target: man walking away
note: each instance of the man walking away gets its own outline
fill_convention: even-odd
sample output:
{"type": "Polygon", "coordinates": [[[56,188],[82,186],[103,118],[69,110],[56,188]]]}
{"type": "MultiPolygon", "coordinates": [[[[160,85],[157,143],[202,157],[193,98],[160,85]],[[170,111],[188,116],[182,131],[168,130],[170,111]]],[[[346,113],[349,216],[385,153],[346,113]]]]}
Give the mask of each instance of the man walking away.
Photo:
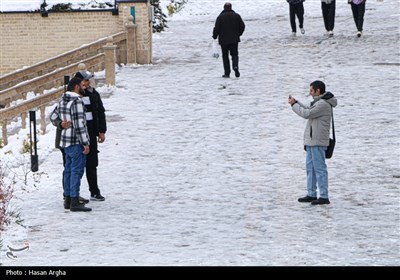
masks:
{"type": "Polygon", "coordinates": [[[217,18],[215,24],[213,31],[213,38],[216,39],[218,38],[218,41],[221,46],[223,62],[224,72],[223,78],[229,78],[231,70],[230,68],[229,53],[232,58],[232,67],[235,73],[235,77],[240,77],[239,67],[238,44],[240,41],[240,37],[243,33],[245,29],[245,25],[240,15],[233,11],[231,3],[228,2],[224,4],[224,9],[217,18]]]}

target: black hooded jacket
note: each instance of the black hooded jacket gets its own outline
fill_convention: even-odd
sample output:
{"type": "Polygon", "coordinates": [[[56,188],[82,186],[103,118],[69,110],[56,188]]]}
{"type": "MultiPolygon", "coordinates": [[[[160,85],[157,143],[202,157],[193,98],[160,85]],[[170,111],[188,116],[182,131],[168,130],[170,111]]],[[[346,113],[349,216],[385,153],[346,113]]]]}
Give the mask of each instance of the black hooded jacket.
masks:
{"type": "Polygon", "coordinates": [[[106,133],[107,129],[106,122],[105,109],[99,93],[93,88],[89,88],[91,89],[85,89],[85,91],[84,96],[85,96],[89,97],[90,101],[90,105],[86,104],[85,103],[86,111],[87,112],[91,112],[93,115],[93,120],[91,121],[87,121],[88,125],[88,129],[90,134],[94,133],[97,137],[100,133],[106,133]]]}

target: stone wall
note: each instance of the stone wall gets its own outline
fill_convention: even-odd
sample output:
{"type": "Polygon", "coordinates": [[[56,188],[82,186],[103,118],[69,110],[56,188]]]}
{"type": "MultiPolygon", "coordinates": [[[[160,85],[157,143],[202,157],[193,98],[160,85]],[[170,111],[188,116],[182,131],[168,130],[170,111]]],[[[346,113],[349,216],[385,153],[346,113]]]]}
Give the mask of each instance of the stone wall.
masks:
{"type": "MultiPolygon", "coordinates": [[[[137,27],[136,32],[136,48],[137,62],[140,64],[149,64],[152,60],[152,32],[153,34],[152,24],[149,20],[149,10],[150,4],[146,5],[135,5],[136,22],[135,23],[137,27]]],[[[127,22],[130,15],[130,5],[123,4],[125,5],[120,6],[119,10],[122,15],[124,22],[127,22]]],[[[122,3],[118,4],[121,5],[122,3]]]]}
{"type": "Polygon", "coordinates": [[[49,12],[47,17],[42,17],[39,12],[13,13],[0,13],[0,76],[10,72],[33,64],[81,46],[124,30],[130,14],[130,7],[134,5],[136,12],[136,30],[137,62],[141,64],[151,63],[152,57],[151,51],[152,35],[152,30],[148,14],[150,4],[146,1],[137,1],[133,0],[118,3],[118,15],[114,15],[110,10],[81,11],[65,12],[49,12]]]}

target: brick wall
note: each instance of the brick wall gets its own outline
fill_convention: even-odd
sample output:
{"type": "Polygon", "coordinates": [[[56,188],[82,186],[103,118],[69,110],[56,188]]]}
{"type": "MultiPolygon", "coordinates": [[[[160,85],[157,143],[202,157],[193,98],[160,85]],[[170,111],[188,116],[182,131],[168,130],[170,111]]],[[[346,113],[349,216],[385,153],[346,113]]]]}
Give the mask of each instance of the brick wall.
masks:
{"type": "Polygon", "coordinates": [[[118,4],[119,11],[119,15],[112,15],[111,11],[90,11],[68,12],[49,12],[48,17],[42,17],[40,13],[0,13],[0,76],[17,69],[19,69],[60,54],[70,50],[92,42],[98,39],[103,38],[124,30],[124,25],[127,20],[130,13],[130,7],[135,6],[136,13],[137,35],[137,51],[142,51],[138,56],[138,63],[151,63],[151,43],[152,31],[148,21],[148,11],[149,3],[135,3],[131,3],[127,2],[118,4]]]}

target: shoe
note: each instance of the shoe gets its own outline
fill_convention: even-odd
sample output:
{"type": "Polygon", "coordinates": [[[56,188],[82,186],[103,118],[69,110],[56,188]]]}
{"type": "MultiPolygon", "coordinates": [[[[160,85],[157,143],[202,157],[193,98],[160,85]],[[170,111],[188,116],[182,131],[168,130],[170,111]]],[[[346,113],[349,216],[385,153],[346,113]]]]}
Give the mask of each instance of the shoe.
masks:
{"type": "Polygon", "coordinates": [[[324,198],[320,198],[311,202],[311,205],[319,205],[326,204],[330,204],[330,203],[329,199],[324,198]]]}
{"type": "Polygon", "coordinates": [[[316,197],[305,196],[305,197],[300,198],[299,197],[298,202],[312,202],[317,200],[317,197],[316,197]]]}
{"type": "Polygon", "coordinates": [[[304,28],[300,28],[301,32],[301,34],[305,34],[305,32],[304,28]]]}
{"type": "Polygon", "coordinates": [[[361,37],[362,36],[362,32],[358,31],[357,33],[357,37],[361,37]]]}
{"type": "Polygon", "coordinates": [[[225,75],[222,75],[223,78],[229,78],[229,75],[223,74],[225,75]]]}
{"type": "Polygon", "coordinates": [[[79,197],[71,197],[70,211],[77,212],[88,212],[92,210],[92,209],[87,207],[83,204],[79,202],[79,197]]]}
{"type": "Polygon", "coordinates": [[[328,31],[328,35],[331,37],[333,37],[334,34],[333,31],[328,31]]]}
{"type": "Polygon", "coordinates": [[[89,200],[84,198],[80,196],[79,197],[79,202],[85,204],[89,203],[89,200]]]}
{"type": "Polygon", "coordinates": [[[238,69],[239,68],[235,68],[234,70],[235,74],[235,77],[239,78],[240,77],[240,73],[238,69]]]}
{"type": "Polygon", "coordinates": [[[292,32],[291,36],[294,37],[296,37],[296,32],[292,32]]]}
{"type": "Polygon", "coordinates": [[[105,196],[104,198],[101,194],[94,194],[93,196],[92,194],[90,200],[95,201],[103,201],[105,200],[105,196]]]}
{"type": "MultiPolygon", "coordinates": [[[[64,208],[65,210],[69,210],[70,209],[71,199],[70,197],[65,197],[64,195],[64,208]]],[[[79,197],[79,203],[83,205],[87,204],[88,202],[89,204],[89,200],[82,197],[79,197]]]]}

